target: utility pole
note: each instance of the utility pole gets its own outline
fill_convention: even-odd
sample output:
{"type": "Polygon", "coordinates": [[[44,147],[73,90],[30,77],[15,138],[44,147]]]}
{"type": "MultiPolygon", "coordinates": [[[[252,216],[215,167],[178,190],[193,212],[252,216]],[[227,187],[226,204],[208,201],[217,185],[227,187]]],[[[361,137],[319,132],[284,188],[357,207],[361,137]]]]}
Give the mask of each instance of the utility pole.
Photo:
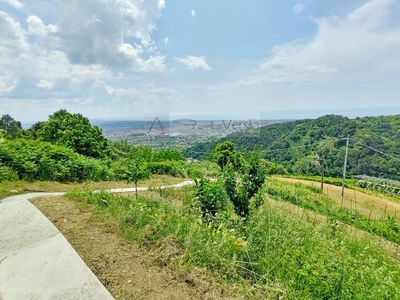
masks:
{"type": "Polygon", "coordinates": [[[348,154],[349,140],[349,136],[345,139],[347,139],[346,146],[345,158],[344,165],[343,173],[342,188],[342,203],[343,201],[344,194],[345,182],[346,173],[347,163],[348,154]]]}
{"type": "Polygon", "coordinates": [[[324,163],[325,165],[324,157],[324,153],[322,148],[322,156],[321,171],[321,190],[323,193],[324,177],[324,163]]]}

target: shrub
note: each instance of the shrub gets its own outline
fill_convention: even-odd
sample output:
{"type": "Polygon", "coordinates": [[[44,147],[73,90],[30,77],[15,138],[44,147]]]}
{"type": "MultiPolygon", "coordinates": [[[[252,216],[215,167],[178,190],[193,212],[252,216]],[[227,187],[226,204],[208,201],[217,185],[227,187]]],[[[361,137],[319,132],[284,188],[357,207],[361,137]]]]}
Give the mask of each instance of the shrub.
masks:
{"type": "Polygon", "coordinates": [[[1,162],[10,169],[17,174],[19,179],[31,181],[36,180],[46,180],[66,182],[71,182],[89,180],[105,180],[109,179],[109,173],[108,171],[109,161],[105,160],[98,160],[80,155],[76,153],[71,149],[64,146],[52,144],[35,140],[19,139],[5,142],[0,144],[0,152],[1,162]]]}
{"type": "Polygon", "coordinates": [[[9,168],[5,166],[0,166],[0,182],[9,181],[14,181],[18,180],[18,176],[16,172],[15,172],[9,168]]]}
{"type": "Polygon", "coordinates": [[[178,177],[185,177],[186,173],[184,168],[184,164],[179,163],[177,162],[168,161],[164,162],[152,162],[148,163],[148,167],[150,171],[152,174],[167,175],[178,177]]]}
{"type": "Polygon", "coordinates": [[[215,217],[217,213],[222,211],[226,209],[228,202],[228,198],[225,192],[224,187],[224,182],[220,179],[215,182],[212,182],[208,179],[203,178],[199,180],[195,180],[196,186],[195,199],[198,201],[201,208],[203,219],[211,221],[215,217]]]}

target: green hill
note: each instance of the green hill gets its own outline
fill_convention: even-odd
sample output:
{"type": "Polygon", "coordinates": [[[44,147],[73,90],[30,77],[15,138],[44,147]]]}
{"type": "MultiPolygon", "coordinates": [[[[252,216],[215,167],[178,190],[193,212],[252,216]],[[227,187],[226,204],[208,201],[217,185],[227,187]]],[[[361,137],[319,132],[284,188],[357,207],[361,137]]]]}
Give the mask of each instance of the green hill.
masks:
{"type": "Polygon", "coordinates": [[[341,177],[343,168],[346,142],[346,136],[350,137],[347,172],[348,176],[366,174],[366,175],[400,180],[400,115],[390,116],[370,117],[351,119],[336,115],[327,115],[316,119],[300,120],[266,126],[257,131],[247,131],[237,132],[213,143],[201,143],[184,151],[185,156],[200,159],[208,158],[217,143],[229,140],[235,143],[238,150],[245,150],[260,149],[266,159],[282,164],[290,173],[305,175],[320,175],[320,165],[324,158],[326,176],[341,177]]]}

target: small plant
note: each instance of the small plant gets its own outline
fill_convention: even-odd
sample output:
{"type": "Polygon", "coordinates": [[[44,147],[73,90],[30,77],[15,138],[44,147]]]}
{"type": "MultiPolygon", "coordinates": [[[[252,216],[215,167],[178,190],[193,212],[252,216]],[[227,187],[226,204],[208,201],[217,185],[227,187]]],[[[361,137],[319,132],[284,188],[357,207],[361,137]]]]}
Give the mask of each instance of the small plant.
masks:
{"type": "Polygon", "coordinates": [[[227,208],[228,203],[228,199],[224,189],[224,182],[220,179],[215,182],[212,182],[208,179],[203,178],[199,180],[195,180],[196,186],[195,198],[199,203],[201,210],[203,219],[209,222],[213,220],[218,212],[221,212],[227,208]]]}

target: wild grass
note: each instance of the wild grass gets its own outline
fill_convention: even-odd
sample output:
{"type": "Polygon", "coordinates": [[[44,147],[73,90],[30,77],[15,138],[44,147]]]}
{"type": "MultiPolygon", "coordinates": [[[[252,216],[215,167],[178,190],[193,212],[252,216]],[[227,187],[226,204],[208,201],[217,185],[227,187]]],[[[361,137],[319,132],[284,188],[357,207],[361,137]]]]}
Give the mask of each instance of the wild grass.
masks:
{"type": "MultiPolygon", "coordinates": [[[[231,222],[232,213],[220,217],[217,224],[212,223],[208,224],[203,223],[201,210],[193,200],[194,186],[181,189],[154,190],[141,195],[137,200],[121,195],[75,191],[65,195],[81,204],[92,206],[100,217],[128,239],[150,248],[159,246],[166,238],[173,238],[184,250],[178,255],[170,259],[169,263],[182,265],[189,268],[196,267],[205,268],[213,273],[228,286],[236,287],[241,285],[240,291],[244,298],[253,299],[398,299],[400,294],[400,264],[386,248],[380,238],[370,234],[351,234],[329,218],[325,221],[311,215],[304,210],[294,211],[292,207],[283,202],[279,202],[266,198],[264,204],[257,210],[251,212],[246,224],[242,222],[231,222]]],[[[312,189],[299,187],[299,189],[318,193],[312,189]]],[[[296,201],[303,201],[304,195],[299,195],[296,201]]]]}
{"type": "Polygon", "coordinates": [[[292,185],[272,179],[267,182],[266,191],[268,195],[275,199],[285,201],[306,209],[326,216],[335,222],[338,221],[375,234],[383,237],[397,244],[400,244],[400,226],[397,222],[394,216],[387,215],[377,219],[371,219],[354,210],[349,209],[338,204],[332,199],[326,195],[318,188],[300,183],[296,183],[292,185]]]}
{"type": "MultiPolygon", "coordinates": [[[[6,181],[4,182],[0,182],[0,199],[13,195],[34,192],[64,192],[71,191],[76,189],[81,190],[95,190],[133,187],[132,183],[129,184],[124,181],[88,181],[80,183],[63,183],[51,181],[35,181],[31,182],[23,181],[6,181]]],[[[149,186],[151,187],[176,184],[182,182],[184,179],[166,175],[152,175],[150,178],[141,180],[138,183],[139,186],[149,186]]]]}

